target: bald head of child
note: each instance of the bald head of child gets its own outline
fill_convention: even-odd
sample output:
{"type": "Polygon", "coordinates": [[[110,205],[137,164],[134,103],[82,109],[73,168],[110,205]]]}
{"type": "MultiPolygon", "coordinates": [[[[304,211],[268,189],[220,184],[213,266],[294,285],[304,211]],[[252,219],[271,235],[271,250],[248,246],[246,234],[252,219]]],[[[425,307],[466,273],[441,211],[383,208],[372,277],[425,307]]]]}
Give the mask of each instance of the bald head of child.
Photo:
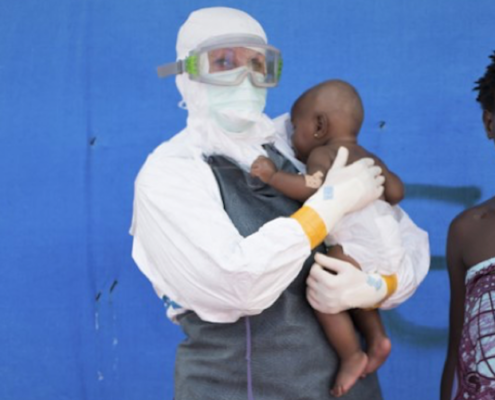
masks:
{"type": "Polygon", "coordinates": [[[294,128],[293,145],[298,158],[305,162],[311,150],[319,146],[328,145],[331,141],[348,142],[356,142],[364,117],[364,112],[361,99],[355,88],[348,83],[341,80],[328,80],[309,89],[296,100],[291,110],[291,120],[294,128]]]}

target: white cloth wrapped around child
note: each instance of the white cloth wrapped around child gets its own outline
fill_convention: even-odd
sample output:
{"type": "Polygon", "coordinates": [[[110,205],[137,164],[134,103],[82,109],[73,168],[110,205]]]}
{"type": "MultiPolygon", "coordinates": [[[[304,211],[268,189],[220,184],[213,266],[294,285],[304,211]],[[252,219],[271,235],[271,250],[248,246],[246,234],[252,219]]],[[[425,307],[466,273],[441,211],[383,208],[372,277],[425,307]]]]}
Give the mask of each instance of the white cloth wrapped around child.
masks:
{"type": "Polygon", "coordinates": [[[393,206],[383,200],[377,200],[362,209],[347,215],[336,225],[325,241],[327,245],[341,245],[345,254],[357,261],[360,265],[362,270],[368,273],[375,272],[384,275],[390,275],[396,273],[395,267],[399,265],[406,254],[412,259],[414,265],[426,265],[419,260],[413,261],[424,252],[418,250],[428,246],[428,234],[423,230],[417,227],[401,207],[397,205],[393,206]]]}

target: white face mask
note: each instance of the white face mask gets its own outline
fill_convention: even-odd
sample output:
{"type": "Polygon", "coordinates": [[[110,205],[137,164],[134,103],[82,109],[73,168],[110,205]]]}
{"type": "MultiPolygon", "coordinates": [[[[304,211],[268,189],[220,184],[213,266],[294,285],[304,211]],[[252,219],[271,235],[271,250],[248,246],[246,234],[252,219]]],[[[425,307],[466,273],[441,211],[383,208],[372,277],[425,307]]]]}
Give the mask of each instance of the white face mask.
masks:
{"type": "MultiPolygon", "coordinates": [[[[247,130],[261,118],[265,106],[267,93],[266,88],[258,88],[253,86],[247,76],[239,86],[225,86],[207,85],[208,101],[210,115],[214,118],[217,124],[228,132],[235,133],[241,133],[247,130]]],[[[224,74],[239,73],[234,70],[223,72],[215,73],[215,77],[217,78],[224,74]]]]}

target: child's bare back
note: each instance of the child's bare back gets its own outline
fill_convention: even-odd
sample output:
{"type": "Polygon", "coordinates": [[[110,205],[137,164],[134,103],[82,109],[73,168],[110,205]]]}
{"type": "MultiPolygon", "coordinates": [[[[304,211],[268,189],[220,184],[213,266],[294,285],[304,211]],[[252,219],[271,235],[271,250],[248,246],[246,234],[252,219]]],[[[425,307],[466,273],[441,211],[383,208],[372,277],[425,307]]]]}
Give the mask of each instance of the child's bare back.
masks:
{"type": "Polygon", "coordinates": [[[393,205],[398,203],[404,198],[404,185],[398,176],[388,169],[384,162],[375,155],[356,143],[348,141],[338,140],[334,140],[313,150],[308,159],[307,170],[310,175],[323,168],[327,168],[323,172],[325,176],[332,165],[340,147],[345,147],[349,150],[348,165],[363,158],[371,158],[381,167],[385,178],[384,191],[382,199],[393,205]]]}

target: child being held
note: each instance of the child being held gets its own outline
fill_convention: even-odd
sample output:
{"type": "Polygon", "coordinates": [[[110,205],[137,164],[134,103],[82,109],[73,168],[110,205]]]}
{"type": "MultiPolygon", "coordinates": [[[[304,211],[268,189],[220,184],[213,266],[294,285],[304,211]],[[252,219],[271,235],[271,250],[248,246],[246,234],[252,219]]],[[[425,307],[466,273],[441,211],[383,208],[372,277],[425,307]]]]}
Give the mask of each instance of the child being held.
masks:
{"type": "MultiPolygon", "coordinates": [[[[349,154],[348,162],[352,163],[364,157],[371,157],[382,168],[385,179],[383,198],[360,210],[344,217],[329,235],[326,242],[331,246],[327,254],[332,257],[347,261],[367,272],[378,272],[384,275],[393,275],[395,266],[399,265],[404,254],[399,211],[391,206],[401,201],[404,195],[404,187],[399,177],[389,170],[383,162],[358,144],[357,138],[365,115],[359,93],[349,84],[339,80],[329,80],[306,91],[294,104],[291,111],[291,118],[294,130],[292,141],[296,157],[307,165],[306,175],[291,174],[277,169],[272,161],[266,157],[257,158],[250,169],[252,174],[290,198],[304,202],[320,187],[341,146],[347,147],[349,154]]],[[[387,358],[392,347],[377,310],[352,310],[354,324],[348,311],[333,315],[316,312],[324,331],[340,358],[340,366],[331,393],[337,397],[347,393],[359,377],[375,371],[387,358]],[[354,323],[366,339],[367,347],[366,354],[361,348],[359,340],[355,332],[354,323]]]]}

